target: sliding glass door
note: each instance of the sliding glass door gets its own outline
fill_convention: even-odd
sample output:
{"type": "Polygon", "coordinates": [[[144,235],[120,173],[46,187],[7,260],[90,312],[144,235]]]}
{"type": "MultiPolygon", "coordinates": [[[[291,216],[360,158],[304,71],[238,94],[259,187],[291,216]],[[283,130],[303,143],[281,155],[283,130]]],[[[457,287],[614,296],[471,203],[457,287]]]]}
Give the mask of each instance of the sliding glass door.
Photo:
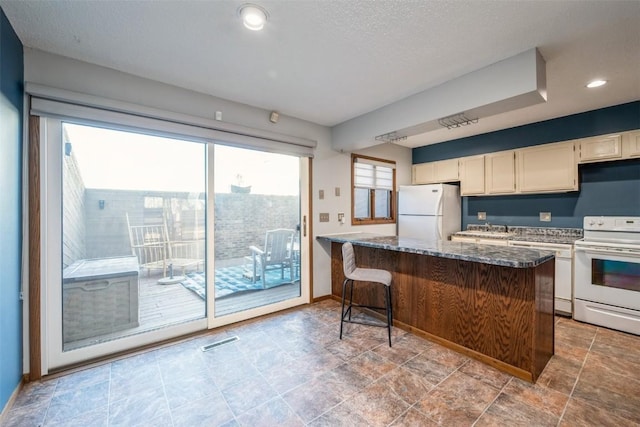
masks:
{"type": "Polygon", "coordinates": [[[308,239],[306,230],[309,158],[252,150],[181,135],[178,139],[168,132],[138,130],[132,127],[99,125],[92,122],[41,118],[42,229],[43,279],[43,372],[119,352],[309,302],[308,239]]]}
{"type": "Polygon", "coordinates": [[[225,324],[224,318],[237,319],[247,317],[245,313],[268,306],[301,298],[301,283],[300,246],[301,232],[300,159],[294,156],[272,153],[216,144],[214,151],[214,229],[215,287],[214,305],[215,317],[225,324]]]}
{"type": "Polygon", "coordinates": [[[206,280],[206,144],[178,139],[48,119],[47,171],[47,200],[50,205],[45,219],[55,231],[48,235],[50,247],[46,257],[48,282],[46,311],[48,319],[46,331],[49,345],[48,368],[63,366],[146,343],[206,327],[206,287],[199,290],[188,289],[184,284],[188,275],[198,273],[206,280]],[[60,216],[55,215],[58,203],[60,216]]]}

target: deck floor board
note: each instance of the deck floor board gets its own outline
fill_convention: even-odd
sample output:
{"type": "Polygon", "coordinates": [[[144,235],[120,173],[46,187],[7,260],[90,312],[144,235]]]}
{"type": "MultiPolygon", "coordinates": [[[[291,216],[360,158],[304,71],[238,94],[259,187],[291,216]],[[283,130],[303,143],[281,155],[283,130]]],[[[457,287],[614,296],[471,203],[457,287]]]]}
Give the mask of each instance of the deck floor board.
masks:
{"type": "MultiPolygon", "coordinates": [[[[164,285],[158,284],[159,276],[149,276],[143,273],[139,279],[139,326],[99,336],[71,342],[64,345],[66,351],[142,333],[168,326],[204,318],[206,314],[206,302],[193,292],[185,288],[179,283],[164,285]]],[[[263,290],[244,292],[226,296],[217,300],[215,304],[216,315],[219,317],[251,308],[258,307],[300,296],[300,283],[297,282],[263,290]]]]}

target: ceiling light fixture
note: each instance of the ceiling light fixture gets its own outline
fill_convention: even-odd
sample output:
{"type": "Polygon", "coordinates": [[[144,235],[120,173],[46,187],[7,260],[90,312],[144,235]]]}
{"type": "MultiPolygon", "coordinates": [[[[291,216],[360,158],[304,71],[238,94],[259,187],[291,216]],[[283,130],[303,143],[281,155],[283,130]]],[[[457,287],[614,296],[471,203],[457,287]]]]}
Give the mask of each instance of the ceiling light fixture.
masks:
{"type": "Polygon", "coordinates": [[[267,11],[263,8],[259,6],[252,4],[243,4],[238,10],[238,15],[242,18],[244,26],[249,29],[254,31],[258,31],[263,29],[265,22],[267,21],[268,15],[267,11]]]}
{"type": "Polygon", "coordinates": [[[586,85],[587,88],[594,88],[602,86],[606,84],[608,82],[605,80],[593,80],[586,85]]]}
{"type": "Polygon", "coordinates": [[[447,128],[448,130],[477,123],[479,119],[476,117],[469,117],[463,112],[456,114],[438,119],[438,123],[442,126],[447,128]]]}
{"type": "Polygon", "coordinates": [[[393,131],[388,133],[376,136],[375,139],[377,141],[388,142],[393,143],[397,143],[405,141],[407,138],[407,136],[399,136],[396,131],[393,131]]]}

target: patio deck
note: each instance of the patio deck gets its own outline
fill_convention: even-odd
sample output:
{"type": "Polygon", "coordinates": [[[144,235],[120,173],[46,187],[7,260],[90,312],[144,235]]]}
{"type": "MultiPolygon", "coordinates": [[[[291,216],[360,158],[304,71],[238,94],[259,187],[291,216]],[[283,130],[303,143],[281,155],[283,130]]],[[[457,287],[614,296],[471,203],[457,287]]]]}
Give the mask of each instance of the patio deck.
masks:
{"type": "MultiPolygon", "coordinates": [[[[65,344],[65,351],[71,350],[117,339],[193,320],[204,318],[206,314],[206,302],[193,292],[187,289],[179,283],[167,285],[158,285],[159,274],[149,276],[143,272],[139,278],[139,326],[107,334],[71,342],[65,344]]],[[[237,293],[220,298],[215,303],[216,316],[223,316],[250,308],[261,306],[299,296],[300,289],[299,282],[279,286],[269,289],[237,293]]]]}

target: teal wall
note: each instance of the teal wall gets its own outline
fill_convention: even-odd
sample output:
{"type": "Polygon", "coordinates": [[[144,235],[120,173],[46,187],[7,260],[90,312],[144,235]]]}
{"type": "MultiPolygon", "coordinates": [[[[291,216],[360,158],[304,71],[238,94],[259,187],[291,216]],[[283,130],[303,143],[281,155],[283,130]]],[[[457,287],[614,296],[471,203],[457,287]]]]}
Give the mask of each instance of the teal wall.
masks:
{"type": "Polygon", "coordinates": [[[22,238],[21,233],[22,216],[21,201],[21,173],[23,98],[23,46],[0,8],[0,187],[2,191],[2,202],[0,208],[0,410],[4,410],[9,398],[20,383],[23,372],[22,333],[22,303],[20,299],[22,238]]]}
{"type": "MultiPolygon", "coordinates": [[[[487,220],[494,224],[551,227],[573,227],[582,228],[583,217],[590,215],[640,216],[640,159],[579,165],[580,188],[578,192],[533,195],[462,197],[462,229],[469,224],[486,222],[477,220],[477,211],[487,212],[487,220]],[[539,222],[540,211],[552,213],[552,222],[539,222]]],[[[413,164],[479,154],[580,138],[620,131],[640,129],[640,101],[629,103],[475,136],[417,148],[412,151],[413,164]]]]}

